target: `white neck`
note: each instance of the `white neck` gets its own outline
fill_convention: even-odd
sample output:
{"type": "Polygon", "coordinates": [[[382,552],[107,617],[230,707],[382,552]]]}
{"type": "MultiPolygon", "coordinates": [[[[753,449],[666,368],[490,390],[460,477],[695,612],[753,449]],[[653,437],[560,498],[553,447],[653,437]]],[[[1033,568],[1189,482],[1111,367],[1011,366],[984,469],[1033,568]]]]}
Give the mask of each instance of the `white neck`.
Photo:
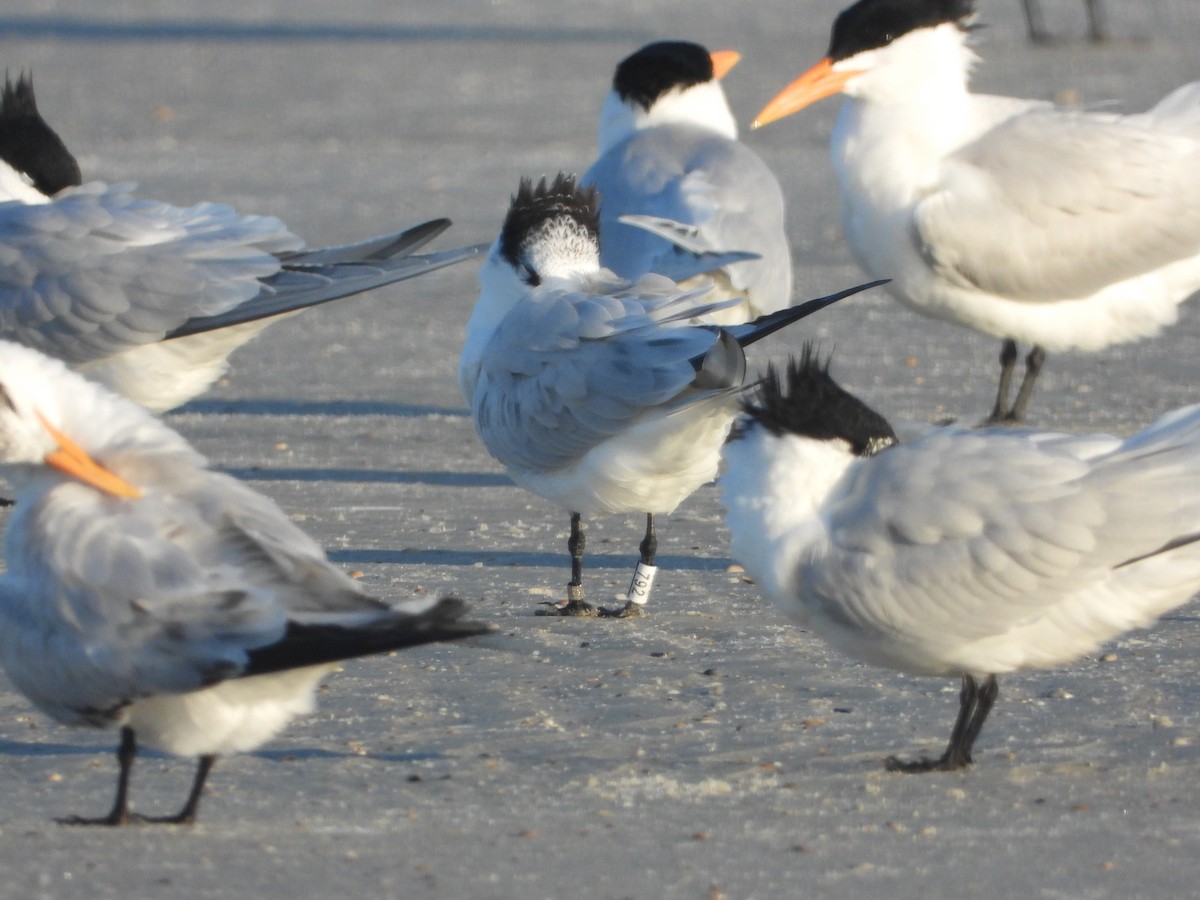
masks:
{"type": "Polygon", "coordinates": [[[12,167],[6,163],[0,161],[0,202],[18,201],[27,204],[42,204],[50,202],[50,198],[35,188],[19,173],[12,167]]]}
{"type": "Polygon", "coordinates": [[[732,140],[737,138],[737,125],[719,81],[713,80],[683,90],[675,89],[660,97],[648,110],[622,101],[615,91],[609,91],[601,110],[598,140],[600,156],[638,130],[670,124],[687,124],[713,131],[732,140]]]}
{"type": "Polygon", "coordinates": [[[843,441],[820,441],[791,435],[775,436],[758,424],[750,425],[742,437],[728,441],[724,450],[725,470],[719,481],[731,539],[731,550],[735,559],[744,566],[769,597],[792,614],[797,613],[797,568],[801,561],[820,553],[827,536],[821,510],[828,496],[856,459],[843,441]]]}
{"type": "Polygon", "coordinates": [[[910,33],[887,47],[869,51],[838,63],[837,68],[866,69],[847,83],[844,92],[848,98],[838,116],[831,143],[832,160],[851,217],[856,203],[866,203],[878,218],[889,210],[904,209],[941,177],[941,167],[946,155],[958,149],[991,124],[967,88],[970,68],[975,58],[961,31],[953,24],[910,33]]]}
{"type": "Polygon", "coordinates": [[[499,324],[529,289],[516,278],[509,263],[500,256],[498,239],[493,245],[479,272],[480,293],[467,324],[465,341],[460,357],[457,374],[460,392],[469,406],[472,401],[484,353],[499,324]]]}

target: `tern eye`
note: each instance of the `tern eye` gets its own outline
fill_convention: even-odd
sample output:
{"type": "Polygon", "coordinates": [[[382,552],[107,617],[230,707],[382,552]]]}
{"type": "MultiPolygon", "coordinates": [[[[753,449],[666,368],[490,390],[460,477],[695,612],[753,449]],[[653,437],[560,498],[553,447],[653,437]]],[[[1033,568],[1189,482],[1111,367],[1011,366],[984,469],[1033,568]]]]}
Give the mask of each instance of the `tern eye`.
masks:
{"type": "Polygon", "coordinates": [[[541,284],[541,279],[537,272],[527,265],[522,263],[519,267],[518,272],[520,278],[529,286],[535,287],[541,284]]]}

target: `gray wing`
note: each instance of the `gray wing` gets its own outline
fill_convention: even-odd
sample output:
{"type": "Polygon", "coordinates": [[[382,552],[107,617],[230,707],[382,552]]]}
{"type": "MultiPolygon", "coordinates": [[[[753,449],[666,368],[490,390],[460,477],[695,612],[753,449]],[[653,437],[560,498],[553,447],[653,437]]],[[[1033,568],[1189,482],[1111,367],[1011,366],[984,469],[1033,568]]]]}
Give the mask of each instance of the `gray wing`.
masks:
{"type": "Polygon", "coordinates": [[[692,127],[674,126],[644,129],[609,150],[584,174],[583,183],[595,185],[601,194],[601,263],[623,277],[634,279],[652,271],[679,280],[686,276],[677,266],[693,264],[673,243],[619,222],[622,215],[639,215],[667,219],[694,226],[702,245],[720,251],[742,251],[757,254],[758,259],[723,266],[734,288],[752,294],[756,316],[786,306],[791,294],[791,262],[784,221],[784,201],[778,181],[759,157],[742,144],[692,127]]]}
{"type": "Polygon", "coordinates": [[[19,687],[52,715],[98,722],[127,702],[152,693],[187,691],[244,673],[252,650],[278,642],[292,623],[358,626],[387,614],[388,607],[366,595],[356,583],[329,564],[320,548],[294,526],[274,504],[227,476],[185,468],[175,474],[172,494],[152,487],[160,473],[148,473],[146,494],[136,502],[113,504],[93,490],[74,483],[62,484],[26,514],[29,527],[9,531],[9,570],[3,581],[6,663],[19,687]]]}
{"type": "Polygon", "coordinates": [[[953,282],[1019,300],[1055,300],[1087,297],[1110,284],[1131,278],[1200,252],[1200,139],[1154,125],[1149,116],[1121,117],[1039,108],[1009,119],[945,161],[940,178],[912,214],[913,237],[930,265],[953,282]]]}
{"type": "Polygon", "coordinates": [[[277,254],[297,251],[302,244],[278,219],[243,215],[226,206],[208,203],[185,209],[134,198],[131,185],[106,186],[98,183],[67,191],[45,205],[0,204],[0,334],[77,365],[133,346],[158,340],[193,317],[217,315],[259,294],[262,280],[280,272],[277,254]]]}
{"type": "Polygon", "coordinates": [[[616,287],[603,294],[565,289],[548,282],[515,307],[499,326],[485,354],[472,406],[477,429],[488,450],[504,464],[532,470],[553,470],[575,462],[591,449],[647,415],[665,414],[705,394],[692,389],[699,362],[719,343],[720,333],[714,327],[688,326],[684,322],[713,308],[697,301],[702,292],[682,293],[668,280],[647,279],[632,288],[616,287]]]}
{"type": "Polygon", "coordinates": [[[820,567],[803,567],[802,578],[816,597],[829,599],[827,610],[865,629],[888,633],[945,634],[965,640],[1001,633],[1045,612],[1056,601],[1140,555],[1156,553],[1176,538],[1194,534],[1200,524],[1200,493],[1193,487],[1200,472],[1200,417],[1194,408],[1184,421],[1163,425],[1155,436],[1146,432],[1123,445],[1116,437],[940,430],[910,445],[899,445],[858,469],[828,506],[828,529],[833,551],[820,567]]]}
{"type": "MultiPolygon", "coordinates": [[[[307,252],[285,260],[279,272],[260,281],[260,290],[255,296],[218,315],[192,317],[165,336],[170,339],[216,330],[268,318],[350,296],[421,275],[475,257],[486,251],[490,244],[479,244],[425,254],[414,254],[414,250],[433,236],[424,237],[416,246],[405,240],[406,232],[353,245],[307,252]],[[346,259],[338,259],[337,254],[345,249],[346,259]]],[[[411,229],[427,234],[429,225],[449,226],[449,220],[443,219],[411,229]]]]}

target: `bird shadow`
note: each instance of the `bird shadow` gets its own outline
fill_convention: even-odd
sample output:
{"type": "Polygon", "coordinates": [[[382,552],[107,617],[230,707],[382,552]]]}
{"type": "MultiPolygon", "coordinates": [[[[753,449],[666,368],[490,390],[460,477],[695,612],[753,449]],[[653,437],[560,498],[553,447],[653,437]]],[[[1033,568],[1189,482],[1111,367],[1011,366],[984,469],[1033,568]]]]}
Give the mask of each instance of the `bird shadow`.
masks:
{"type": "Polygon", "coordinates": [[[264,468],[251,466],[247,467],[224,467],[219,470],[240,480],[273,482],[280,481],[354,483],[391,484],[417,484],[456,487],[511,487],[515,484],[503,473],[394,470],[295,468],[264,468]]]}
{"type": "MultiPolygon", "coordinates": [[[[419,418],[433,415],[462,418],[468,417],[468,411],[461,407],[421,405],[382,401],[341,399],[324,401],[277,398],[201,398],[190,401],[173,412],[177,415],[188,414],[276,416],[321,416],[340,417],[373,416],[407,418],[419,418]]],[[[4,33],[0,21],[0,34],[4,33]]]]}
{"type": "MultiPolygon", "coordinates": [[[[320,748],[301,747],[251,751],[243,755],[255,757],[274,762],[285,762],[318,760],[371,759],[385,762],[408,763],[435,761],[442,758],[442,754],[430,752],[373,752],[333,751],[320,748]]],[[[102,745],[53,742],[20,741],[0,738],[0,756],[38,758],[107,755],[115,754],[116,741],[102,745]]],[[[153,749],[139,747],[138,756],[153,759],[171,759],[176,757],[153,749]]]]}
{"type": "Polygon", "coordinates": [[[283,19],[269,22],[251,22],[220,18],[128,19],[53,14],[0,17],[0,36],[39,39],[102,41],[164,40],[263,43],[290,42],[420,43],[433,41],[456,43],[486,42],[519,43],[633,43],[646,40],[647,32],[633,29],[557,26],[456,25],[452,24],[402,25],[374,22],[365,24],[343,21],[303,22],[283,19]]]}
{"type": "MultiPolygon", "coordinates": [[[[393,550],[373,549],[349,549],[328,551],[329,560],[342,565],[391,564],[473,567],[479,563],[491,566],[537,568],[563,568],[567,554],[514,551],[466,551],[439,549],[435,550],[402,548],[393,550]]],[[[724,572],[732,562],[729,557],[700,557],[658,554],[656,562],[658,568],[668,571],[724,572]]],[[[626,554],[588,554],[585,565],[587,569],[630,569],[636,561],[636,550],[626,554]]]]}

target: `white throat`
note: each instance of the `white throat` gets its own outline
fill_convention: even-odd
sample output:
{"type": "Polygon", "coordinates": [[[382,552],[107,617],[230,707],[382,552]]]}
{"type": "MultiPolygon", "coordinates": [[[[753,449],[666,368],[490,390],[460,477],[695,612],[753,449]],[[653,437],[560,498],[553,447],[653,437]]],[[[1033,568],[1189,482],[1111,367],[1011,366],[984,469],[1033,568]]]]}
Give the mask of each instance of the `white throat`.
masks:
{"type": "Polygon", "coordinates": [[[615,91],[610,90],[604,101],[600,118],[598,141],[600,156],[638,130],[670,124],[685,124],[713,131],[734,141],[738,134],[736,122],[719,81],[713,80],[681,90],[676,88],[661,96],[648,111],[637,105],[623,102],[615,91]]]}

